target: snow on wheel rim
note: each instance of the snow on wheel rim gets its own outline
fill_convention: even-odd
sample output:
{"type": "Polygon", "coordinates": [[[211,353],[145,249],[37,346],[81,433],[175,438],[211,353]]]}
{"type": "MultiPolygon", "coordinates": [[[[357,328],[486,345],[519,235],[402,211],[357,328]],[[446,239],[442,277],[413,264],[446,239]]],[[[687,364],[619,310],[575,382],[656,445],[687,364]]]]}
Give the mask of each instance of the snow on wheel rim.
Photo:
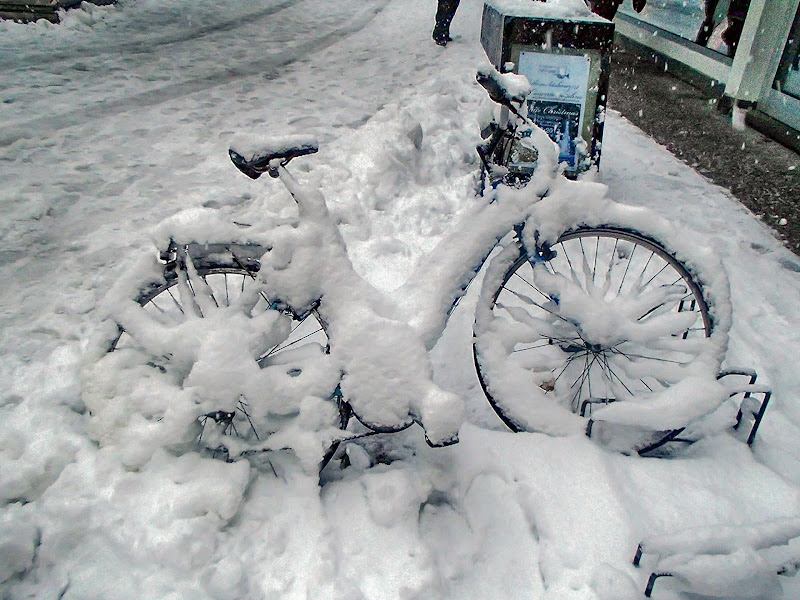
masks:
{"type": "Polygon", "coordinates": [[[285,310],[276,310],[257,276],[257,251],[240,267],[209,253],[195,256],[186,269],[167,270],[163,277],[146,279],[136,300],[118,301],[111,314],[120,327],[107,344],[107,351],[86,368],[86,400],[93,416],[93,436],[101,442],[121,445],[129,454],[133,465],[147,459],[155,446],[177,451],[200,449],[229,459],[245,452],[299,447],[300,457],[309,468],[316,468],[333,441],[341,421],[333,397],[339,375],[328,352],[328,337],[314,310],[299,317],[285,310]],[[142,428],[147,429],[154,445],[149,449],[133,450],[133,442],[142,428]]]}
{"type": "MultiPolygon", "coordinates": [[[[655,241],[633,231],[616,227],[579,228],[564,234],[542,255],[529,260],[517,243],[506,248],[490,265],[476,317],[474,349],[476,368],[487,397],[502,420],[514,431],[540,431],[557,435],[584,432],[587,418],[604,420],[609,409],[623,414],[623,425],[670,433],[681,419],[694,419],[706,412],[703,401],[690,408],[691,399],[673,398],[697,379],[714,379],[722,357],[717,342],[710,339],[715,324],[704,293],[702,281],[655,241]],[[630,409],[634,403],[649,409],[630,409]]],[[[652,443],[653,436],[648,434],[634,444],[644,448],[652,443]]]]}

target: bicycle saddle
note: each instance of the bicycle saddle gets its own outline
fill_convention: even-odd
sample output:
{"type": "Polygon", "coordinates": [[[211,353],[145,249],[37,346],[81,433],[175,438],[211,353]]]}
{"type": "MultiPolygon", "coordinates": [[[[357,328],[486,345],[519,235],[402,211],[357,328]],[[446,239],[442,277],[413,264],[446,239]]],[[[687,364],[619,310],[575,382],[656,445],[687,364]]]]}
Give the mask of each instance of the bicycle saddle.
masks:
{"type": "Polygon", "coordinates": [[[257,179],[262,174],[267,172],[273,177],[277,177],[277,171],[274,166],[270,167],[271,161],[280,161],[280,165],[284,165],[294,158],[310,154],[316,153],[319,147],[316,139],[305,137],[283,137],[260,141],[236,140],[229,149],[229,156],[236,167],[250,178],[257,179]]]}

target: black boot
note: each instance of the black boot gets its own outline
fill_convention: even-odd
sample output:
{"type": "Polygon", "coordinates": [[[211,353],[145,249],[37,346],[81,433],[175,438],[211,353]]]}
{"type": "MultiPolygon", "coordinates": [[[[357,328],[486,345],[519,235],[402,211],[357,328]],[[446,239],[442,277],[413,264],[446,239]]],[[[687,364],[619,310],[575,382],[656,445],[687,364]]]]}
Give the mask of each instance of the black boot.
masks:
{"type": "Polygon", "coordinates": [[[460,0],[439,0],[435,19],[436,21],[432,36],[435,42],[440,46],[444,46],[453,39],[449,36],[449,28],[452,20],[458,7],[460,0]]]}

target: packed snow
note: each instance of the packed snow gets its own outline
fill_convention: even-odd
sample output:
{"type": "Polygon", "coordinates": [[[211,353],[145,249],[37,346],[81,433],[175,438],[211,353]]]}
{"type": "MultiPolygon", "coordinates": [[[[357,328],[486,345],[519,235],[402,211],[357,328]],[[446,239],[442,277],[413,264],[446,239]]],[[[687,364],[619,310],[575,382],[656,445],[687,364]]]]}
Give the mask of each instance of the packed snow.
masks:
{"type": "MultiPolygon", "coordinates": [[[[792,537],[800,504],[800,410],[796,367],[800,261],[728,194],[681,163],[613,111],[608,112],[600,177],[615,200],[651,209],[683,232],[678,243],[709,245],[730,279],[731,331],[724,365],[753,367],[775,394],[752,449],[725,432],[705,438],[671,460],[625,456],[576,433],[565,437],[509,432],[490,409],[475,375],[471,346],[477,280],[453,313],[440,340],[423,339],[409,353],[429,347],[436,390],[466,406],[458,445],[430,449],[420,427],[345,443],[320,478],[309,466],[313,443],[295,453],[277,451],[226,461],[148,438],[149,428],[128,428],[122,437],[99,440],[97,416],[89,417],[81,371],[108,310],[135,273],[148,273],[157,247],[179,227],[196,239],[246,238],[241,225],[289,232],[298,208],[274,179],[248,180],[231,165],[226,150],[243,135],[318,139],[321,151],[291,163],[299,183],[322,191],[357,274],[408,312],[435,296],[423,287],[429,254],[475,213],[474,178],[484,93],[473,78],[486,61],[479,43],[480,1],[463,0],[444,50],[430,40],[435,6],[411,0],[239,0],[227,3],[168,0],[122,0],[118,5],[70,10],[59,25],[0,23],[0,178],[2,182],[2,341],[0,445],[0,589],[3,598],[126,599],[355,598],[514,598],[623,600],[641,597],[650,571],[631,565],[639,542],[680,539],[681,533],[702,526],[701,539],[735,540],[717,554],[700,554],[674,565],[676,576],[658,581],[653,598],[682,598],[686,589],[716,597],[800,598],[798,580],[774,575],[770,567],[800,556],[800,542],[792,537]],[[762,538],[783,543],[779,562],[760,548],[762,538]],[[763,523],[776,523],[774,535],[764,534],[763,523]]],[[[119,411],[159,408],[190,405],[191,399],[172,397],[144,376],[140,379],[100,381],[119,411]]],[[[325,431],[324,409],[310,393],[293,398],[311,430],[325,431]]],[[[213,359],[214,341],[207,335],[186,362],[213,359]]],[[[431,286],[457,285],[450,270],[430,269],[431,286]]],[[[379,347],[383,338],[354,331],[350,344],[379,347]]],[[[253,324],[236,321],[253,352],[269,341],[249,337],[253,324]]],[[[188,327],[152,341],[158,346],[197,333],[188,327]]],[[[198,370],[191,385],[224,394],[198,370]]],[[[439,322],[419,322],[416,331],[438,331],[439,322]]],[[[684,549],[704,552],[690,536],[684,549]]],[[[265,336],[283,323],[259,326],[265,336]]],[[[359,314],[341,320],[356,327],[359,314]]]]}

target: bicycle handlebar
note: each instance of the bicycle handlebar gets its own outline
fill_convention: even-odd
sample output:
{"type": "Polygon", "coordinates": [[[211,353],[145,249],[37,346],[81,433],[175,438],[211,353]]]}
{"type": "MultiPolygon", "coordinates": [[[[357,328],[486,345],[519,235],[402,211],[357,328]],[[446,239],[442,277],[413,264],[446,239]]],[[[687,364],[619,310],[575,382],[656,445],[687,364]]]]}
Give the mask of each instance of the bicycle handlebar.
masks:
{"type": "Polygon", "coordinates": [[[242,172],[252,179],[256,179],[266,172],[273,177],[277,177],[277,170],[270,164],[277,160],[282,167],[294,158],[318,152],[319,146],[316,140],[305,138],[284,138],[261,145],[254,150],[243,150],[238,146],[229,148],[229,156],[234,165],[242,172]]]}
{"type": "Polygon", "coordinates": [[[491,100],[508,108],[516,115],[523,118],[518,109],[524,102],[531,90],[528,80],[523,76],[510,73],[502,74],[493,68],[479,70],[476,76],[476,80],[487,92],[491,100]]]}

